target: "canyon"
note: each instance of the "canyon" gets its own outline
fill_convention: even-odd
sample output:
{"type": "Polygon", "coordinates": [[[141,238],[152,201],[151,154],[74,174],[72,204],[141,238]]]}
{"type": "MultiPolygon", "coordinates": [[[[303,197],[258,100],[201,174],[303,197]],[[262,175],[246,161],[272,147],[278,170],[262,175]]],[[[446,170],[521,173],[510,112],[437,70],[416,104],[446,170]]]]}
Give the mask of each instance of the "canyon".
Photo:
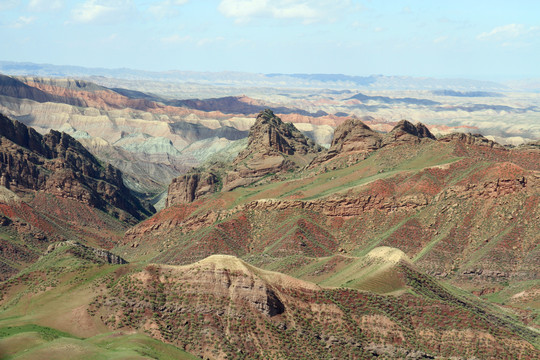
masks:
{"type": "Polygon", "coordinates": [[[0,349],[12,357],[21,356],[24,342],[30,358],[58,357],[67,346],[82,357],[113,358],[127,345],[133,358],[226,359],[380,358],[451,359],[531,359],[539,356],[540,313],[539,306],[540,150],[534,123],[521,143],[501,129],[497,135],[474,133],[481,128],[460,123],[424,123],[383,116],[385,109],[422,109],[423,113],[503,111],[527,120],[537,111],[533,104],[523,112],[502,107],[514,96],[495,90],[476,93],[427,93],[315,90],[268,90],[266,98],[254,96],[263,90],[252,89],[250,95],[184,99],[82,80],[0,75],[0,132],[0,349]]]}

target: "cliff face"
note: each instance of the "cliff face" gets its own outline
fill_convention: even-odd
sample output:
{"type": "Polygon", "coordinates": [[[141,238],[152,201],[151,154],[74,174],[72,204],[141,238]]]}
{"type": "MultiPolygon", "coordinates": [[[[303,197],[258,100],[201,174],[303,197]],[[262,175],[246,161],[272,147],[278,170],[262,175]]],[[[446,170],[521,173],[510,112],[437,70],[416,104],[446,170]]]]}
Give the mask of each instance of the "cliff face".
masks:
{"type": "Polygon", "coordinates": [[[205,195],[216,191],[217,187],[218,179],[216,175],[210,172],[202,172],[198,173],[193,173],[184,175],[174,179],[173,180],[168,189],[168,193],[165,206],[168,207],[177,203],[189,203],[194,201],[205,195]]]}
{"type": "Polygon", "coordinates": [[[105,211],[123,220],[131,221],[143,219],[150,214],[150,209],[145,209],[123,184],[121,172],[108,164],[104,166],[79,143],[69,135],[55,131],[43,136],[19,122],[11,120],[0,114],[0,184],[18,194],[22,195],[41,190],[59,197],[73,199],[105,211]]]}

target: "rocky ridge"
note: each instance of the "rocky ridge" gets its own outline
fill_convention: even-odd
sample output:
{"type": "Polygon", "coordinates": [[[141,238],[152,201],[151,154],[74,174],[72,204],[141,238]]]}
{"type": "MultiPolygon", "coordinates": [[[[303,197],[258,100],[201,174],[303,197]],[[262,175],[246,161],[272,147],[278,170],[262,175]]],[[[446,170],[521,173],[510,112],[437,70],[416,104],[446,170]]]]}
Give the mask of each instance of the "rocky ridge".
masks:
{"type": "Polygon", "coordinates": [[[461,133],[453,133],[443,137],[439,139],[439,141],[446,142],[456,141],[464,144],[469,145],[483,146],[491,148],[496,148],[500,149],[504,147],[494,141],[490,140],[483,136],[479,134],[461,133]]]}
{"type": "MultiPolygon", "coordinates": [[[[504,274],[504,279],[526,280],[535,278],[536,270],[534,230],[538,223],[540,172],[537,148],[509,149],[481,140],[467,144],[468,137],[456,136],[447,141],[437,141],[416,126],[404,122],[389,136],[402,139],[373,151],[367,164],[361,161],[348,166],[322,171],[304,170],[303,174],[282,182],[281,186],[266,184],[229,194],[222,193],[205,199],[182,195],[181,201],[171,203],[169,208],[126,232],[124,240],[126,246],[147,249],[157,236],[166,243],[156,261],[183,264],[217,252],[239,256],[257,256],[260,252],[279,258],[285,256],[330,256],[339,251],[358,251],[371,243],[399,248],[427,272],[459,280],[482,269],[482,274],[504,274]],[[504,258],[495,264],[489,260],[491,256],[504,258]],[[233,200],[241,192],[241,201],[233,200]]],[[[191,195],[198,191],[196,182],[191,181],[191,195]]],[[[470,281],[476,284],[484,278],[478,276],[470,281]]]]}
{"type": "Polygon", "coordinates": [[[347,120],[337,127],[330,147],[327,152],[323,153],[312,161],[309,167],[314,168],[322,164],[338,158],[345,158],[348,166],[366,158],[368,155],[381,148],[389,146],[396,146],[403,144],[419,143],[425,139],[430,140],[436,140],[435,137],[424,124],[420,123],[415,125],[406,120],[402,120],[395,125],[390,132],[384,134],[376,132],[359,119],[352,118],[347,120]]]}
{"type": "Polygon", "coordinates": [[[454,296],[432,279],[408,267],[400,265],[406,287],[414,289],[416,296],[406,293],[399,296],[386,296],[344,288],[326,288],[281,274],[256,268],[233,256],[214,255],[190,265],[180,266],[152,264],[140,271],[123,276],[109,285],[111,297],[98,293],[88,311],[96,319],[109,319],[106,324],[113,329],[134,330],[145,328],[154,337],[181,347],[204,358],[227,359],[255,358],[257,353],[268,359],[288,356],[298,358],[309,354],[315,358],[323,358],[330,354],[343,358],[369,358],[373,356],[405,356],[410,359],[448,358],[452,356],[465,356],[472,359],[473,354],[480,353],[486,358],[518,351],[534,355],[534,348],[526,341],[505,331],[488,332],[491,327],[521,331],[530,339],[533,334],[484,309],[466,298],[454,296]],[[420,327],[427,331],[407,331],[411,326],[420,327]],[[460,338],[460,348],[455,346],[455,336],[460,338]],[[481,336],[486,340],[478,343],[475,339],[481,336]],[[424,316],[415,316],[421,308],[424,316]],[[428,319],[435,315],[435,322],[428,319]],[[457,321],[447,321],[457,317],[457,321]]]}
{"type": "Polygon", "coordinates": [[[390,132],[383,134],[374,131],[359,119],[349,119],[336,128],[330,148],[326,151],[312,147],[310,141],[281,121],[268,109],[260,113],[250,132],[248,146],[240,152],[229,167],[221,165],[221,168],[211,168],[207,172],[194,173],[174,179],[169,188],[167,206],[194,201],[205,195],[221,190],[229,191],[239,186],[244,186],[254,183],[263,177],[296,169],[333,169],[347,167],[367,158],[371,154],[380,149],[404,145],[419,145],[424,142],[436,141],[459,144],[456,155],[460,155],[468,151],[460,145],[473,150],[484,147],[507,151],[504,147],[480,135],[458,133],[449,135],[437,140],[427,127],[421,123],[413,124],[405,119],[396,124],[390,132]],[[301,162],[292,163],[295,154],[308,155],[315,155],[307,167],[301,162]]]}
{"type": "Polygon", "coordinates": [[[84,245],[75,241],[69,240],[71,241],[60,242],[54,243],[48,246],[45,255],[49,254],[53,252],[58,249],[62,249],[64,248],[78,256],[94,260],[97,262],[101,262],[114,265],[118,265],[127,264],[128,262],[119,256],[107,250],[90,247],[84,245]]]}
{"type": "Polygon", "coordinates": [[[108,212],[127,221],[133,221],[142,219],[149,215],[151,210],[144,207],[129,191],[123,184],[121,172],[110,165],[103,165],[77,141],[67,134],[53,131],[43,136],[19,122],[0,115],[0,161],[2,165],[0,176],[0,185],[22,195],[38,191],[43,191],[61,197],[73,199],[108,212]]]}
{"type": "Polygon", "coordinates": [[[397,144],[401,142],[420,142],[424,139],[436,140],[435,136],[434,136],[424,124],[418,123],[415,125],[410,122],[406,120],[401,120],[389,133],[384,136],[384,140],[382,146],[385,146],[393,144],[397,144]]]}
{"type": "Polygon", "coordinates": [[[258,181],[265,177],[305,167],[315,156],[324,150],[304,135],[291,123],[284,123],[271,110],[267,109],[258,114],[255,124],[250,128],[247,147],[238,154],[230,165],[212,166],[206,171],[197,170],[173,180],[168,190],[167,207],[177,203],[191,202],[207,194],[217,191],[229,191],[241,186],[245,186],[258,181]]]}

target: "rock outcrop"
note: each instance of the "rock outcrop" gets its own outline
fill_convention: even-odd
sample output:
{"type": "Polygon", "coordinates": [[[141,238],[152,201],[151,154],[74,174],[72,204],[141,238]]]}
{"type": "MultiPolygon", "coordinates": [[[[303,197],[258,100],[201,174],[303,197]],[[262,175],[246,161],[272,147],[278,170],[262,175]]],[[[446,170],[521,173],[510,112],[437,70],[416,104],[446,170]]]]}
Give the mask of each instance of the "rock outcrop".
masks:
{"type": "Polygon", "coordinates": [[[134,197],[124,185],[121,172],[110,165],[103,165],[78,142],[69,135],[52,130],[47,134],[43,136],[20,122],[11,120],[0,114],[0,185],[5,187],[19,195],[23,195],[38,191],[44,191],[59,197],[70,198],[105,211],[123,220],[140,220],[151,214],[152,209],[147,209],[134,197]]]}
{"type": "Polygon", "coordinates": [[[336,128],[330,149],[328,150],[342,153],[349,152],[370,152],[378,149],[381,145],[381,136],[360,120],[356,119],[349,119],[336,128]]]}
{"type": "Polygon", "coordinates": [[[262,314],[270,317],[281,314],[285,311],[285,307],[274,288],[272,282],[277,282],[276,280],[286,281],[290,283],[297,283],[309,289],[317,289],[317,286],[290,278],[284,275],[262,271],[251,266],[234,256],[222,255],[213,255],[194,264],[183,267],[184,272],[186,277],[191,277],[190,282],[193,286],[213,294],[217,297],[227,296],[236,303],[249,305],[262,314]],[[281,277],[282,279],[273,279],[269,281],[270,277],[276,278],[281,277]]]}
{"type": "Polygon", "coordinates": [[[119,256],[114,254],[107,250],[94,248],[83,245],[74,241],[65,241],[51,244],[46,250],[45,254],[49,254],[56,250],[60,248],[66,248],[70,252],[76,256],[89,260],[100,263],[106,263],[116,265],[127,264],[128,262],[119,256]]]}
{"type": "Polygon", "coordinates": [[[275,116],[271,110],[267,109],[258,114],[255,124],[250,129],[247,148],[238,155],[233,164],[238,164],[250,156],[261,154],[271,154],[275,152],[287,155],[315,153],[321,150],[313,141],[305,136],[291,123],[283,123],[279,117],[275,116]]]}
{"type": "Polygon", "coordinates": [[[166,202],[166,207],[179,203],[189,203],[194,201],[205,195],[217,191],[219,178],[213,172],[195,172],[175,178],[169,186],[166,202]]]}
{"type": "Polygon", "coordinates": [[[314,159],[310,166],[312,168],[320,164],[339,156],[352,156],[356,159],[363,159],[370,153],[378,149],[382,146],[382,136],[378,133],[374,131],[368,126],[360,120],[352,118],[347,120],[337,127],[330,147],[328,151],[314,159]]]}
{"type": "Polygon", "coordinates": [[[304,135],[291,123],[285,123],[270,110],[266,109],[258,115],[255,124],[250,128],[247,147],[238,154],[230,166],[224,169],[211,168],[205,172],[196,172],[176,178],[169,187],[167,207],[177,203],[191,202],[207,194],[220,190],[229,191],[241,186],[245,186],[260,180],[266,176],[282,173],[304,167],[323,149],[304,135]]]}
{"type": "Polygon", "coordinates": [[[268,108],[258,115],[255,123],[250,130],[247,147],[237,155],[232,165],[233,169],[227,172],[223,180],[223,190],[228,191],[240,186],[244,186],[253,183],[270,174],[276,174],[304,167],[323,149],[305,136],[291,123],[284,123],[268,108]]]}
{"type": "Polygon", "coordinates": [[[459,142],[464,144],[469,145],[485,146],[491,148],[504,148],[503,146],[479,134],[461,133],[453,133],[443,137],[439,139],[439,141],[446,142],[459,142]]]}
{"type": "Polygon", "coordinates": [[[424,124],[418,123],[415,125],[410,122],[406,120],[401,120],[384,138],[383,142],[383,146],[384,146],[406,142],[418,143],[422,141],[422,139],[427,139],[436,140],[435,136],[434,136],[424,124]]]}

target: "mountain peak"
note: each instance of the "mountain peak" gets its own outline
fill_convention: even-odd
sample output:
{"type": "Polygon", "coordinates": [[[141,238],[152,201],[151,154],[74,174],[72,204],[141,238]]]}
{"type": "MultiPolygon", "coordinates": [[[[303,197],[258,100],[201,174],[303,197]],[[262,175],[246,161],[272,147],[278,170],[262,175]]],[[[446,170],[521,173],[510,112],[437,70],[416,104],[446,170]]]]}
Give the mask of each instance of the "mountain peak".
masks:
{"type": "Polygon", "coordinates": [[[367,125],[359,119],[355,118],[351,118],[339,125],[335,130],[332,142],[328,152],[321,155],[314,160],[310,165],[310,168],[339,156],[348,155],[353,155],[354,158],[364,158],[367,154],[380,148],[382,143],[381,135],[373,130],[367,125]]]}
{"type": "Polygon", "coordinates": [[[385,145],[398,142],[419,142],[423,139],[426,138],[434,140],[437,139],[435,137],[424,124],[418,123],[415,125],[407,120],[400,120],[395,126],[385,137],[384,144],[385,145]]]}
{"type": "Polygon", "coordinates": [[[330,150],[337,150],[341,152],[346,151],[366,151],[375,150],[380,147],[380,135],[374,131],[367,125],[359,119],[353,118],[347,120],[337,127],[335,131],[330,150]]]}
{"type": "Polygon", "coordinates": [[[187,203],[192,202],[207,194],[222,190],[229,191],[241,186],[248,185],[260,180],[266,175],[282,173],[290,170],[305,167],[323,149],[304,135],[291,123],[285,123],[268,108],[259,113],[254,124],[249,131],[247,147],[239,153],[227,170],[212,168],[207,171],[196,171],[191,174],[187,174],[174,179],[168,190],[167,207],[178,203],[187,203]]]}
{"type": "Polygon", "coordinates": [[[248,138],[248,144],[246,149],[240,153],[235,161],[236,164],[254,153],[280,153],[286,155],[293,155],[297,153],[304,155],[310,153],[320,152],[321,148],[303,134],[291,123],[285,123],[269,109],[265,109],[257,116],[255,124],[251,127],[248,138]]]}

